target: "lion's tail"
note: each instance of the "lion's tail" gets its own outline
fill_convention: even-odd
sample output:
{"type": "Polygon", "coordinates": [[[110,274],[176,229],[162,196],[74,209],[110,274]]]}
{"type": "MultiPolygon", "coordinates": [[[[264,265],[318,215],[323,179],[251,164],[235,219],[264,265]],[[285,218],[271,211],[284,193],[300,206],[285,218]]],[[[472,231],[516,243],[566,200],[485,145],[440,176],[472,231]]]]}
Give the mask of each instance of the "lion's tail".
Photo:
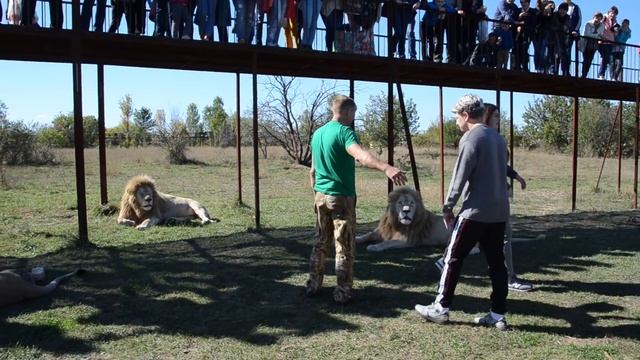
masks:
{"type": "Polygon", "coordinates": [[[37,294],[33,294],[36,296],[40,296],[53,292],[59,285],[61,283],[71,277],[77,275],[83,275],[86,271],[82,269],[79,269],[74,271],[60,276],[54,279],[46,285],[39,287],[40,289],[37,294]]]}

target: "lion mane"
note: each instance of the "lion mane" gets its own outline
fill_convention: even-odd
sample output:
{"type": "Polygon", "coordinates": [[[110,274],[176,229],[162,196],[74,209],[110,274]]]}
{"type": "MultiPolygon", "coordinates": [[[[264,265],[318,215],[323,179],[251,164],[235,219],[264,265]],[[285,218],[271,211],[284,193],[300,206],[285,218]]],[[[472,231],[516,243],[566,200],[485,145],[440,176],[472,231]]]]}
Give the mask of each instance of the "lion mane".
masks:
{"type": "Polygon", "coordinates": [[[127,183],[120,203],[120,211],[118,217],[120,219],[129,219],[134,221],[136,225],[149,218],[151,212],[155,210],[156,214],[158,207],[156,203],[159,199],[156,189],[155,181],[150,177],[146,175],[133,176],[127,183]],[[144,210],[141,205],[137,202],[136,193],[140,188],[146,186],[153,190],[154,204],[153,209],[149,211],[144,210]]]}
{"type": "Polygon", "coordinates": [[[425,209],[422,198],[418,192],[410,188],[402,187],[391,192],[388,196],[388,200],[386,210],[380,219],[377,227],[373,232],[357,237],[357,243],[372,242],[381,244],[370,245],[367,249],[371,251],[381,251],[388,248],[401,247],[414,247],[423,245],[434,246],[443,246],[448,243],[449,233],[444,226],[441,216],[438,216],[425,209]],[[401,223],[398,211],[398,202],[402,199],[410,199],[414,210],[412,221],[408,224],[401,223]]]}

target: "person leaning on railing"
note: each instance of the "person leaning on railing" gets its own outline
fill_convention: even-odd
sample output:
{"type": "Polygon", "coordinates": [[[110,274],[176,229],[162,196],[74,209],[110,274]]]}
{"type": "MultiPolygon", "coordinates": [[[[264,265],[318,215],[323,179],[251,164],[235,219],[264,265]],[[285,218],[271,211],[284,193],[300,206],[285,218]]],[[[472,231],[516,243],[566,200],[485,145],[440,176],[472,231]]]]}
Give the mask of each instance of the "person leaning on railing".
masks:
{"type": "Polygon", "coordinates": [[[536,10],[530,6],[530,0],[521,0],[521,7],[519,10],[516,32],[516,37],[514,43],[514,65],[511,69],[529,72],[529,53],[528,51],[535,34],[535,28],[537,19],[536,14],[536,10]]]}
{"type": "Polygon", "coordinates": [[[598,45],[602,38],[604,27],[602,24],[603,18],[603,14],[600,12],[596,12],[593,16],[593,18],[586,23],[580,40],[578,44],[580,50],[583,54],[582,72],[580,77],[586,78],[590,69],[595,53],[598,48],[598,45]]]}
{"type": "Polygon", "coordinates": [[[392,39],[391,49],[396,57],[403,59],[405,58],[406,38],[407,28],[410,22],[410,18],[415,15],[413,8],[413,5],[419,0],[394,0],[391,2],[385,2],[385,3],[382,9],[383,16],[385,16],[392,21],[393,34],[392,39]]]}
{"type": "Polygon", "coordinates": [[[80,25],[81,29],[86,30],[90,30],[90,24],[92,16],[94,3],[96,3],[96,12],[94,24],[94,31],[99,33],[103,32],[103,28],[106,14],[106,0],[88,0],[84,0],[82,4],[80,25]]]}
{"type": "Polygon", "coordinates": [[[419,8],[425,10],[422,18],[420,22],[420,37],[422,41],[421,52],[423,61],[429,62],[432,61],[438,63],[442,62],[444,36],[444,32],[446,25],[446,18],[447,14],[454,14],[457,10],[444,2],[446,0],[433,0],[431,1],[423,0],[413,5],[413,9],[416,10],[419,8]]]}
{"type": "MultiPolygon", "coordinates": [[[[582,16],[580,7],[571,0],[563,0],[568,6],[567,14],[570,16],[570,25],[569,27],[570,35],[568,43],[568,49],[570,55],[573,45],[574,41],[579,37],[582,20],[582,16]]],[[[578,76],[578,74],[575,75],[578,76]]]]}
{"type": "Polygon", "coordinates": [[[563,76],[569,76],[570,60],[569,46],[570,32],[570,18],[568,14],[568,5],[565,3],[561,3],[558,7],[557,11],[551,16],[551,37],[552,47],[553,51],[549,53],[549,59],[552,71],[551,71],[554,75],[558,75],[561,67],[563,76]]]}
{"type": "Polygon", "coordinates": [[[461,17],[461,24],[458,48],[458,54],[460,62],[468,61],[468,60],[476,45],[476,41],[478,26],[478,22],[486,17],[486,8],[484,5],[482,0],[461,0],[461,8],[458,9],[458,13],[461,17]]]}
{"type": "Polygon", "coordinates": [[[552,59],[550,59],[549,53],[553,51],[553,47],[551,43],[553,39],[553,35],[551,31],[551,22],[555,7],[555,3],[552,1],[539,0],[538,4],[542,7],[538,9],[537,16],[536,37],[534,41],[534,56],[536,72],[541,73],[547,73],[552,59]]]}
{"type": "Polygon", "coordinates": [[[467,65],[492,68],[496,67],[497,59],[497,52],[499,51],[498,38],[496,33],[492,32],[487,35],[487,40],[483,42],[478,43],[475,47],[473,52],[469,58],[464,64],[467,65]]]}
{"type": "Polygon", "coordinates": [[[623,61],[626,45],[624,45],[630,37],[631,35],[630,23],[628,19],[624,19],[621,26],[614,27],[615,33],[615,43],[612,48],[612,56],[611,79],[615,81],[623,81],[623,61]]]}
{"type": "Polygon", "coordinates": [[[321,16],[326,29],[325,34],[325,43],[327,51],[332,52],[335,39],[335,31],[343,27],[344,15],[344,0],[323,0],[321,11],[321,16]]]}
{"type": "Polygon", "coordinates": [[[234,31],[238,39],[238,44],[251,44],[253,40],[256,8],[257,5],[256,0],[235,0],[233,2],[236,13],[236,17],[234,31]]]}
{"type": "Polygon", "coordinates": [[[598,79],[604,80],[607,69],[611,63],[612,44],[615,40],[614,27],[617,23],[618,8],[616,6],[612,6],[610,10],[603,16],[603,24],[604,28],[603,33],[603,40],[598,49],[601,58],[601,62],[598,74],[598,79]]]}

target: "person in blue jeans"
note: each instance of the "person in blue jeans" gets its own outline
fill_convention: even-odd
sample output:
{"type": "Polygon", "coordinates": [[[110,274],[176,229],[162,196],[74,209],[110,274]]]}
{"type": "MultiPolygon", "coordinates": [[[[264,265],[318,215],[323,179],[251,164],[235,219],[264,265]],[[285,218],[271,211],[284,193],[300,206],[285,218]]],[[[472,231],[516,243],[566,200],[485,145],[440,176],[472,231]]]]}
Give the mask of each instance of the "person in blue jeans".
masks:
{"type": "Polygon", "coordinates": [[[405,59],[405,50],[407,29],[412,15],[415,19],[415,12],[412,7],[419,0],[395,0],[394,3],[386,3],[384,6],[388,19],[393,19],[392,26],[393,30],[391,51],[393,51],[395,56],[402,59],[405,59]]]}
{"type": "Polygon", "coordinates": [[[169,0],[157,0],[156,4],[156,9],[155,26],[153,35],[159,37],[171,37],[171,33],[169,23],[169,0]]]}
{"type": "Polygon", "coordinates": [[[613,45],[612,50],[612,58],[611,75],[611,79],[615,81],[623,81],[623,67],[624,55],[626,46],[624,45],[628,40],[631,36],[630,22],[628,19],[624,19],[621,26],[614,28],[615,36],[615,40],[616,44],[613,45]]]}
{"type": "Polygon", "coordinates": [[[409,49],[409,55],[410,59],[414,60],[417,59],[416,44],[415,28],[417,11],[413,10],[409,19],[409,23],[408,27],[409,31],[408,39],[409,49]]]}
{"type": "Polygon", "coordinates": [[[266,42],[267,46],[277,47],[278,45],[280,34],[282,27],[281,23],[284,19],[286,7],[286,0],[274,0],[272,6],[267,14],[267,35],[266,42]]]}
{"type": "Polygon", "coordinates": [[[322,0],[299,0],[299,8],[302,12],[302,27],[301,48],[306,49],[312,49],[316,31],[318,18],[322,5],[322,0]]]}
{"type": "Polygon", "coordinates": [[[81,29],[85,30],[89,30],[92,16],[93,8],[94,3],[96,3],[96,11],[94,25],[94,32],[103,32],[104,28],[104,24],[106,13],[106,0],[84,0],[82,5],[80,25],[81,29]]]}
{"type": "Polygon", "coordinates": [[[236,11],[236,16],[234,28],[234,31],[237,37],[239,44],[251,44],[253,40],[256,9],[256,0],[232,0],[236,11]]]}
{"type": "Polygon", "coordinates": [[[420,37],[422,41],[421,53],[423,61],[432,61],[438,63],[442,62],[443,58],[443,53],[444,33],[447,23],[447,14],[455,14],[457,11],[443,0],[434,0],[429,2],[423,0],[419,3],[414,4],[413,9],[421,8],[425,10],[424,14],[420,23],[420,37]]]}

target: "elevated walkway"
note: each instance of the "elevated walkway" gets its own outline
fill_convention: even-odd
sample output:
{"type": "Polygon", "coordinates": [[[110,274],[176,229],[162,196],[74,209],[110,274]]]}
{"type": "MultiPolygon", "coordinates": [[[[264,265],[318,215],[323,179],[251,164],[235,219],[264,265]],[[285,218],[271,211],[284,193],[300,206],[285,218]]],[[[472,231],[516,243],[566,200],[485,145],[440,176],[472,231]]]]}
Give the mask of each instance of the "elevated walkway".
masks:
{"type": "Polygon", "coordinates": [[[227,44],[122,35],[92,32],[0,26],[0,59],[11,60],[113,65],[237,73],[256,73],[260,75],[281,75],[318,78],[338,79],[493,90],[626,101],[636,102],[636,92],[640,84],[607,81],[492,69],[443,63],[439,64],[372,56],[330,53],[322,51],[280,48],[250,45],[227,44]]]}

